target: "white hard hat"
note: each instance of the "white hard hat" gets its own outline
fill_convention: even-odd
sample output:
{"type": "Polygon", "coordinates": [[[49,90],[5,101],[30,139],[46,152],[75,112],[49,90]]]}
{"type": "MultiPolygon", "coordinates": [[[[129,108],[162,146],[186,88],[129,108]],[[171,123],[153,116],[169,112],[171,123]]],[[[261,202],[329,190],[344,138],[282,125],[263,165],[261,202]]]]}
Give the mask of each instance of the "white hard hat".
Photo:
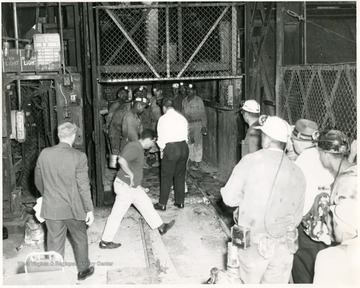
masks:
{"type": "Polygon", "coordinates": [[[276,116],[270,116],[265,121],[263,126],[256,126],[255,129],[260,129],[264,133],[274,139],[281,142],[286,143],[287,143],[291,134],[291,128],[289,124],[284,120],[276,116]]]}
{"type": "Polygon", "coordinates": [[[258,102],[254,100],[246,100],[241,108],[243,110],[252,113],[260,113],[260,106],[258,102]]]}

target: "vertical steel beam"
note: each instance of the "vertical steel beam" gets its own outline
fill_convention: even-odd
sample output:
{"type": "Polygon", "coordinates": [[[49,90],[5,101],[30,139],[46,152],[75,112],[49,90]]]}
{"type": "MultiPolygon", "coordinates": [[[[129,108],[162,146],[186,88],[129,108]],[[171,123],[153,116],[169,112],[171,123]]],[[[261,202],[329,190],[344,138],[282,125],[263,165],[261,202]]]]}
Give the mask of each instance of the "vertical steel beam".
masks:
{"type": "MultiPolygon", "coordinates": [[[[92,11],[93,5],[91,2],[86,4],[90,13],[88,13],[89,32],[90,42],[90,51],[92,55],[91,67],[92,89],[93,108],[94,118],[94,132],[95,154],[96,180],[96,189],[93,190],[93,201],[99,206],[103,205],[104,196],[103,189],[102,177],[103,163],[101,155],[103,153],[96,153],[99,151],[101,152],[101,143],[100,138],[101,132],[101,122],[99,116],[99,109],[100,85],[97,80],[99,73],[99,69],[97,64],[101,63],[100,62],[100,53],[99,49],[97,51],[97,58],[94,57],[96,48],[96,40],[94,32],[95,30],[95,24],[92,11]]],[[[98,11],[96,8],[96,23],[98,26],[98,11]]],[[[97,38],[98,48],[99,48],[99,34],[97,28],[97,38]]]]}
{"type": "Polygon", "coordinates": [[[182,20],[182,7],[178,7],[178,46],[179,62],[182,63],[183,61],[183,50],[182,33],[183,33],[182,28],[183,25],[182,20]]]}
{"type": "Polygon", "coordinates": [[[178,74],[177,77],[180,77],[187,68],[191,62],[197,54],[209,37],[213,31],[222,19],[229,9],[229,6],[226,6],[221,14],[210,29],[206,35],[196,49],[187,62],[183,68],[178,74]]]}
{"type": "Polygon", "coordinates": [[[169,7],[166,7],[166,64],[167,76],[169,79],[170,75],[170,39],[169,22],[169,7]]]}
{"type": "Polygon", "coordinates": [[[277,2],[276,15],[276,71],[275,94],[275,103],[276,115],[281,117],[283,115],[278,115],[279,110],[280,112],[280,106],[279,108],[280,102],[280,94],[279,96],[281,85],[281,79],[282,81],[281,73],[281,69],[283,65],[284,42],[284,23],[283,12],[282,10],[283,6],[282,2],[277,2]]]}
{"type": "Polygon", "coordinates": [[[238,37],[237,28],[237,10],[235,5],[233,5],[232,8],[232,30],[231,34],[232,38],[231,45],[232,57],[231,55],[232,67],[231,71],[234,76],[237,74],[237,35],[238,37]]]}

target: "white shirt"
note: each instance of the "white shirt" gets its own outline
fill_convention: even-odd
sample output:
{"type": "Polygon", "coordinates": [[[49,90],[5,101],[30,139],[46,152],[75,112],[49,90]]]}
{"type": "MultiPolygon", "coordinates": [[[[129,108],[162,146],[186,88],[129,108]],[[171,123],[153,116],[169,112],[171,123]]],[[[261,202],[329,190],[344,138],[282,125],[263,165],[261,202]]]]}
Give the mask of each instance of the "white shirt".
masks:
{"type": "Polygon", "coordinates": [[[170,108],[164,115],[160,117],[157,125],[158,139],[157,143],[160,149],[163,150],[166,144],[170,142],[175,142],[188,141],[188,123],[185,117],[181,114],[175,110],[170,108]]]}
{"type": "Polygon", "coordinates": [[[330,186],[333,182],[334,178],[330,171],[323,166],[320,159],[319,153],[316,147],[314,147],[305,150],[300,154],[294,163],[302,170],[305,176],[306,182],[305,202],[304,206],[303,215],[306,215],[312,206],[317,195],[323,192],[330,194],[330,186]]]}
{"type": "Polygon", "coordinates": [[[314,284],[319,285],[325,285],[323,287],[359,287],[360,283],[359,268],[360,270],[360,252],[359,237],[346,241],[340,245],[334,247],[330,247],[320,251],[316,257],[315,266],[314,284]]]}

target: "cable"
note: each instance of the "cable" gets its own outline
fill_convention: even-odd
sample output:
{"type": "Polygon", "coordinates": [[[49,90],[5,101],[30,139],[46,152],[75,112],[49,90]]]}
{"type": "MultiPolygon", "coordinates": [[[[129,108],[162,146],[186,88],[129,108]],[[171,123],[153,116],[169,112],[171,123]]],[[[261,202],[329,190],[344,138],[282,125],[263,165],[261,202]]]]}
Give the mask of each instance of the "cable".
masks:
{"type": "Polygon", "coordinates": [[[271,234],[267,228],[266,221],[267,217],[266,217],[269,207],[270,201],[272,197],[273,192],[275,183],[281,167],[281,165],[285,156],[285,149],[282,154],[281,160],[276,173],[274,179],[271,189],[267,204],[265,212],[264,222],[264,226],[267,233],[271,236],[275,238],[280,238],[284,236],[287,232],[284,235],[280,236],[274,236],[272,233],[271,234]]]}
{"type": "Polygon", "coordinates": [[[59,85],[60,91],[63,97],[64,97],[66,107],[68,104],[67,99],[64,93],[63,94],[62,86],[61,82],[59,85]]]}
{"type": "Polygon", "coordinates": [[[300,21],[303,21],[307,23],[310,23],[323,29],[328,32],[333,34],[339,37],[349,41],[355,44],[356,44],[356,41],[355,41],[340,34],[322,26],[306,19],[302,16],[297,14],[297,13],[293,11],[288,9],[289,10],[285,10],[288,15],[292,17],[296,18],[300,21]]]}

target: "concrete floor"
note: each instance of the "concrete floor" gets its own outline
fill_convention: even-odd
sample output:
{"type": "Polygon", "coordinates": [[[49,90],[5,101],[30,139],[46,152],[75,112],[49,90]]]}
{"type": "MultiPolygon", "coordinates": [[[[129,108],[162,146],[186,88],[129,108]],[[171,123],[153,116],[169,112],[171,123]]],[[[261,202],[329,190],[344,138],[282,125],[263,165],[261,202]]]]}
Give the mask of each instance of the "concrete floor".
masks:
{"type": "MultiPolygon", "coordinates": [[[[156,261],[155,275],[158,283],[165,284],[202,284],[209,278],[211,267],[217,267],[224,270],[226,263],[226,250],[228,237],[222,228],[219,216],[208,200],[219,201],[219,189],[224,183],[217,178],[217,172],[204,165],[200,171],[189,171],[187,183],[190,192],[186,195],[184,210],[173,206],[173,194],[171,194],[166,211],[158,211],[165,223],[175,218],[176,224],[165,236],[160,236],[157,230],[152,230],[145,223],[145,231],[151,240],[151,251],[156,261]]],[[[145,252],[140,222],[142,218],[135,208],[131,207],[125,216],[119,228],[114,241],[122,243],[120,248],[113,250],[103,250],[98,247],[102,232],[111,209],[109,206],[104,208],[96,208],[94,224],[88,229],[90,259],[95,267],[95,274],[84,281],[78,282],[76,278],[77,268],[71,264],[74,260],[74,256],[70,241],[66,242],[65,262],[69,264],[64,268],[73,274],[73,284],[88,285],[117,284],[149,284],[149,280],[143,272],[149,266],[147,256],[145,252]]],[[[9,234],[9,239],[3,241],[3,277],[5,285],[8,278],[24,271],[23,261],[28,254],[35,251],[44,251],[44,245],[30,246],[24,244],[18,252],[17,248],[23,243],[23,237],[20,233],[9,234]]],[[[154,203],[158,201],[159,189],[159,170],[154,168],[145,173],[143,185],[151,190],[148,194],[154,203]]],[[[58,283],[54,278],[54,284],[58,283]]]]}

